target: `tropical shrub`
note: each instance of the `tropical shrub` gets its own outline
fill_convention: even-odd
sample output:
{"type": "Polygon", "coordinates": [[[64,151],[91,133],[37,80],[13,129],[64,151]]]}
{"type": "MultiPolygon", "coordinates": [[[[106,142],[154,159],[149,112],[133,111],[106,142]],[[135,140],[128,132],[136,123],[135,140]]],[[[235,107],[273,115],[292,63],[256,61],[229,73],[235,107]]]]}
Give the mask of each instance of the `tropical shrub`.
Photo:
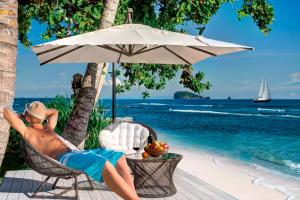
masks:
{"type": "Polygon", "coordinates": [[[0,177],[3,177],[6,171],[13,170],[27,169],[28,167],[22,155],[21,142],[21,136],[20,134],[16,132],[16,130],[11,128],[10,131],[9,141],[6,148],[5,156],[3,162],[1,166],[0,175],[0,177]]]}

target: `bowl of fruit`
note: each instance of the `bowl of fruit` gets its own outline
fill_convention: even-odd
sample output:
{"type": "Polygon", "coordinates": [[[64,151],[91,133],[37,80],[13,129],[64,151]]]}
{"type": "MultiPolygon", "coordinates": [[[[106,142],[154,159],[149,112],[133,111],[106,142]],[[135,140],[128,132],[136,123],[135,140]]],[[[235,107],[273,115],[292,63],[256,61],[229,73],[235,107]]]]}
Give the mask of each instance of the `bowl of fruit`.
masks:
{"type": "Polygon", "coordinates": [[[167,153],[169,148],[168,144],[163,142],[160,142],[153,140],[153,142],[148,144],[144,147],[144,151],[149,154],[149,155],[153,157],[157,157],[163,155],[167,153]]]}

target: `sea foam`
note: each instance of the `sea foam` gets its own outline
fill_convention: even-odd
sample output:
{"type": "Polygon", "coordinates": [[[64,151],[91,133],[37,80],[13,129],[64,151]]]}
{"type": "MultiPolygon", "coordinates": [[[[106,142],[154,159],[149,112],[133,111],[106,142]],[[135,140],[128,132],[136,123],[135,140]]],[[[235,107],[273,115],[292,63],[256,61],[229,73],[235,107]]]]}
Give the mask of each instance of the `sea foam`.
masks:
{"type": "Polygon", "coordinates": [[[294,118],[300,118],[300,116],[294,115],[274,115],[260,114],[242,113],[224,112],[217,111],[203,110],[194,110],[188,109],[190,110],[176,109],[171,109],[170,107],[169,111],[171,112],[175,112],[192,113],[198,113],[207,114],[224,115],[241,116],[246,116],[263,117],[277,117],[294,118]]]}
{"type": "Polygon", "coordinates": [[[229,115],[246,116],[269,116],[267,115],[258,114],[242,113],[238,113],[222,112],[217,111],[203,110],[189,110],[173,109],[169,109],[169,111],[174,112],[178,112],[195,113],[211,114],[224,115],[229,115]]]}
{"type": "Polygon", "coordinates": [[[186,107],[212,107],[215,105],[183,105],[186,107]]]}
{"type": "Polygon", "coordinates": [[[273,109],[261,108],[257,108],[258,111],[263,111],[276,112],[285,112],[285,110],[283,109],[273,109]]]}
{"type": "Polygon", "coordinates": [[[163,106],[168,104],[156,103],[138,103],[141,105],[145,105],[158,106],[163,106]]]}
{"type": "Polygon", "coordinates": [[[283,160],[283,163],[287,166],[293,169],[299,169],[300,171],[300,163],[296,163],[292,161],[288,160],[283,160]]]}
{"type": "Polygon", "coordinates": [[[286,160],[276,159],[275,157],[271,156],[256,155],[255,158],[259,159],[260,160],[274,164],[279,165],[290,168],[296,170],[300,170],[300,163],[295,162],[290,160],[286,160]]]}

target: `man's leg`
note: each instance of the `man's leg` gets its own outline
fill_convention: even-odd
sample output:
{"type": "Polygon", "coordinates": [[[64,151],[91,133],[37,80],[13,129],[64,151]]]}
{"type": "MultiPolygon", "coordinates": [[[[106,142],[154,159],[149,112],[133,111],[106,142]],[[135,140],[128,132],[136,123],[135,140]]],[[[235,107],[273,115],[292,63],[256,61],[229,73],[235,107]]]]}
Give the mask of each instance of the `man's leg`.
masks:
{"type": "Polygon", "coordinates": [[[129,168],[126,161],[126,157],[124,156],[122,156],[118,161],[115,168],[116,168],[117,171],[120,175],[125,181],[132,189],[134,192],[135,190],[135,188],[133,182],[132,176],[131,176],[129,168]]]}
{"type": "Polygon", "coordinates": [[[126,161],[126,157],[124,155],[119,158],[117,159],[119,160],[115,160],[116,158],[116,153],[120,153],[112,150],[104,150],[103,148],[99,148],[97,149],[93,149],[92,152],[100,156],[102,156],[106,158],[112,163],[116,162],[115,167],[115,168],[119,174],[132,189],[133,190],[135,191],[135,188],[133,182],[132,177],[130,173],[129,168],[126,161]]]}
{"type": "Polygon", "coordinates": [[[102,174],[104,180],[107,186],[114,192],[124,199],[129,200],[138,200],[139,198],[136,193],[124,180],[118,173],[111,163],[107,161],[103,169],[102,174]]]}

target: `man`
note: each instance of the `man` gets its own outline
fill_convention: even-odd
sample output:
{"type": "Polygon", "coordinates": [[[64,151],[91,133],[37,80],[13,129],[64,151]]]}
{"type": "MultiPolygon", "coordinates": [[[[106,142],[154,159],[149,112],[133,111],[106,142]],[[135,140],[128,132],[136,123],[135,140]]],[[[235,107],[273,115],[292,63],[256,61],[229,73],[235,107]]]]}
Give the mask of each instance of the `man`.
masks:
{"type": "Polygon", "coordinates": [[[104,181],[109,188],[124,199],[133,200],[139,199],[136,193],[130,173],[125,158],[124,153],[105,149],[83,150],[76,150],[61,139],[59,137],[54,131],[57,123],[58,113],[56,109],[47,109],[43,103],[37,101],[27,104],[23,114],[18,115],[8,108],[4,108],[4,117],[10,124],[14,128],[21,134],[24,139],[42,153],[56,160],[69,167],[83,171],[96,180],[100,182],[104,179],[104,181]],[[27,126],[23,123],[22,118],[29,122],[29,126],[27,126]],[[46,119],[47,123],[43,124],[46,119]]]}

